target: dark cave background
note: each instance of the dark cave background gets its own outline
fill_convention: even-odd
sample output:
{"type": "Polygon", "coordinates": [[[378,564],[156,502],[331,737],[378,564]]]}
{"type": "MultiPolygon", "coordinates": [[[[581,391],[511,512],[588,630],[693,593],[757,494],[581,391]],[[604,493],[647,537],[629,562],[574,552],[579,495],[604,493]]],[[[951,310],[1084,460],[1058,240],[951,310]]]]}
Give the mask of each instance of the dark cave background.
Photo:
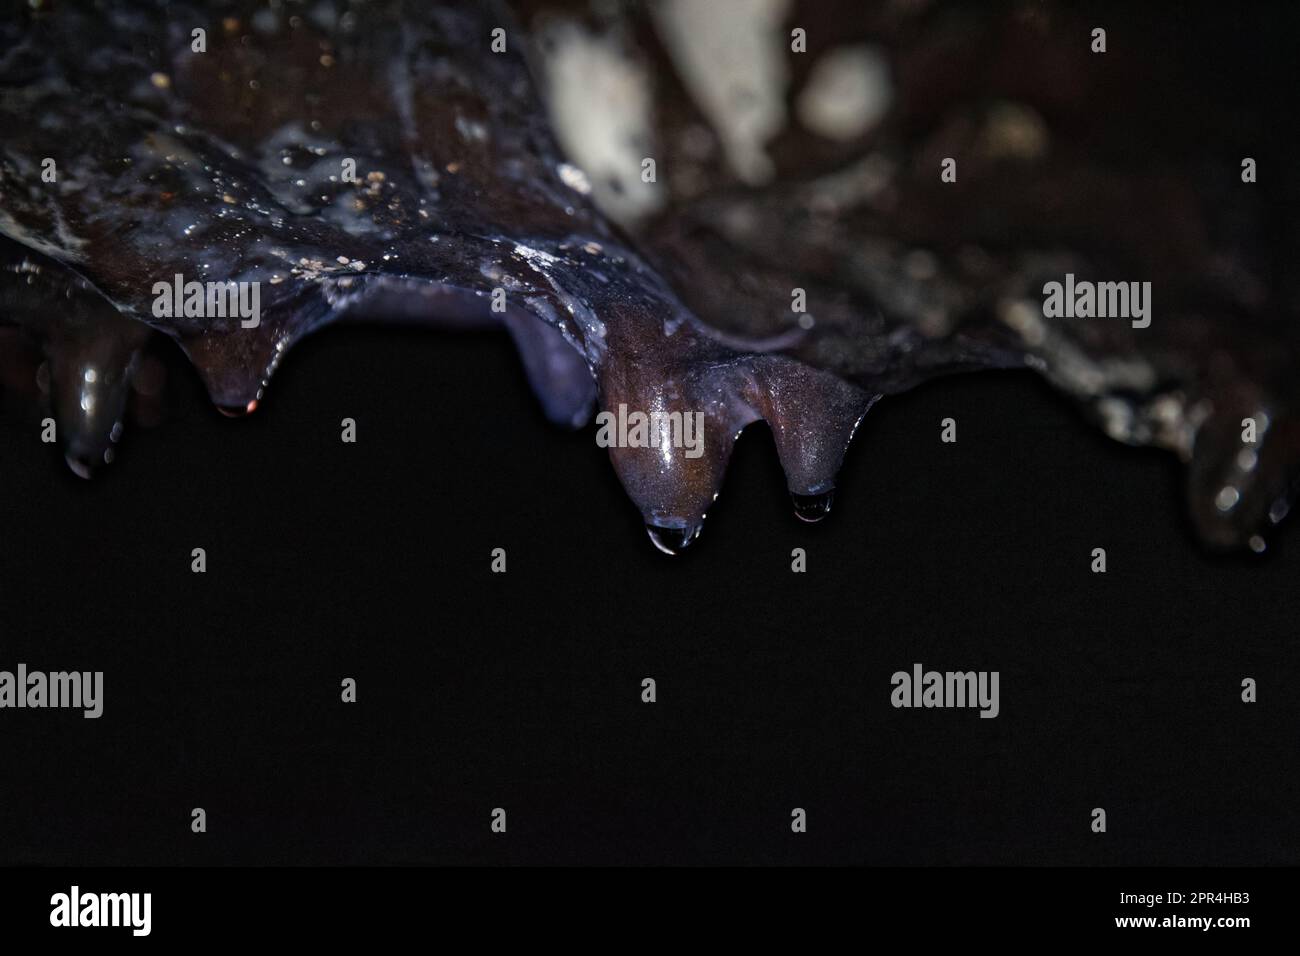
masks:
{"type": "Polygon", "coordinates": [[[815,527],[794,519],[772,443],[761,424],[746,431],[698,545],[678,560],[654,551],[590,429],[565,434],[544,422],[506,337],[333,327],[299,345],[250,419],[222,419],[168,346],[170,416],[159,428],[127,431],[119,461],[92,483],[75,478],[40,437],[34,412],[0,402],[1,668],[104,670],[105,716],[85,721],[77,711],[0,711],[0,865],[450,863],[1285,864],[1300,859],[1294,586],[1300,553],[1288,521],[1262,557],[1213,557],[1197,545],[1184,512],[1181,469],[1169,454],[1114,444],[1029,372],[944,379],[875,407],[850,448],[832,517],[815,527]],[[892,709],[890,675],[919,661],[928,668],[1001,671],[1001,712],[892,709]],[[358,420],[358,444],[340,443],[340,418],[358,420]],[[1109,573],[1089,572],[1091,548],[1107,548],[1109,573]],[[489,573],[492,548],[508,549],[508,573],[489,573]],[[941,444],[939,421],[957,418],[958,443],[941,444]],[[489,832],[492,808],[508,810],[508,834],[489,832]],[[190,573],[190,550],[207,548],[208,573],[190,573]],[[808,573],[790,572],[791,548],[807,548],[808,573]],[[790,832],[791,808],[807,809],[808,833],[790,832]],[[1106,808],[1108,833],[1090,832],[1091,808],[1106,808]],[[1240,702],[1245,676],[1259,681],[1259,703],[1240,702]],[[342,678],[358,680],[358,703],[340,702],[342,678]],[[191,808],[207,810],[208,833],[190,832],[191,808]],[[640,681],[657,679],[658,703],[640,702],[640,681]]]}

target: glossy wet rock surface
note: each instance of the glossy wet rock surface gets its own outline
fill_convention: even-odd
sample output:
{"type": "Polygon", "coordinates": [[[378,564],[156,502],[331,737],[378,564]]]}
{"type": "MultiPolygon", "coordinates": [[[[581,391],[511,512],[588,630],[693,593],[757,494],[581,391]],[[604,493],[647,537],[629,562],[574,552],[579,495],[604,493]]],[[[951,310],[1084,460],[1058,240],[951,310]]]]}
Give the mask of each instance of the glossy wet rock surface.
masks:
{"type": "Polygon", "coordinates": [[[254,412],[294,342],[333,321],[507,328],[550,420],[581,428],[601,409],[704,415],[703,455],[672,447],[611,447],[614,468],[661,551],[677,552],[697,539],[740,431],[761,419],[770,427],[798,518],[826,516],[844,453],[862,418],[879,399],[944,373],[1031,367],[1068,394],[1116,440],[1168,448],[1188,462],[1190,512],[1211,546],[1262,549],[1262,532],[1286,514],[1300,443],[1296,412],[1296,177],[1286,159],[1291,115],[1274,102],[1287,59],[1278,25],[1246,14],[1227,28],[1208,5],[1187,8],[1175,43],[1159,14],[1103,5],[1110,49],[1089,51],[1093,12],[1053,5],[897,4],[870,13],[840,2],[637,6],[523,2],[498,12],[480,3],[39,4],[0,22],[0,320],[6,393],[44,397],[70,467],[87,477],[112,460],[132,403],[157,392],[142,356],[154,332],[173,338],[197,369],[214,405],[233,416],[254,412]],[[1082,280],[1151,282],[1152,323],[1044,317],[1041,288],[1069,272],[1082,280]],[[157,316],[154,283],[185,280],[259,283],[260,324],[244,329],[237,317],[157,316]],[[1258,182],[1242,182],[1242,157],[1258,161],[1258,182]],[[794,27],[807,31],[806,52],[789,51],[794,27]],[[939,176],[947,157],[957,158],[955,182],[939,176]],[[42,181],[43,159],[55,159],[57,181],[42,181]],[[193,30],[205,30],[206,52],[193,52],[193,30]],[[1256,442],[1243,441],[1243,420],[1256,423],[1256,442]]]}

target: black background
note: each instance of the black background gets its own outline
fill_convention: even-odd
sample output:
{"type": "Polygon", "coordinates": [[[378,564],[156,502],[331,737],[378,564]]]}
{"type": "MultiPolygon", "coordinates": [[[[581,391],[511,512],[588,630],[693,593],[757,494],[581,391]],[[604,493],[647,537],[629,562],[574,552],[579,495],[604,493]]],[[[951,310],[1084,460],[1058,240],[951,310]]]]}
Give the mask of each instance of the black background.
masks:
{"type": "Polygon", "coordinates": [[[74,477],[40,438],[36,412],[5,406],[0,441],[0,668],[104,670],[105,716],[87,721],[76,711],[0,710],[0,863],[68,865],[211,863],[739,863],[1294,864],[1300,856],[1296,755],[1295,530],[1284,527],[1264,557],[1213,558],[1198,547],[1183,511],[1181,471],[1170,455],[1113,444],[1028,372],[945,379],[879,405],[862,424],[845,466],[834,513],[819,527],[796,521],[765,426],[747,429],[697,547],[678,560],[654,551],[591,429],[567,434],[544,422],[505,337],[334,327],[296,346],[253,417],[227,421],[206,405],[196,379],[177,364],[169,381],[174,412],[162,427],[127,434],[118,463],[91,484],[74,477]],[[912,666],[1001,671],[1001,716],[980,720],[974,710],[893,710],[889,675],[912,666]],[[489,573],[492,548],[508,549],[508,574],[489,573]],[[1109,573],[1090,573],[1091,548],[1107,548],[1109,573]],[[959,442],[941,444],[939,421],[956,417],[959,442]],[[1240,680],[1258,679],[1259,703],[1241,703],[1240,680]],[[341,444],[339,420],[357,419],[358,443],[341,444]],[[190,573],[191,548],[207,549],[208,573],[190,573]],[[807,548],[808,573],[791,573],[791,548],[807,548]],[[508,810],[508,833],[490,833],[492,808],[508,810]],[[658,703],[640,702],[642,677],[657,679],[658,703]],[[208,833],[190,832],[191,808],[206,808],[208,833]],[[791,808],[807,809],[808,833],[791,833],[791,808]],[[1091,833],[1091,808],[1107,809],[1108,833],[1091,833]],[[358,703],[339,701],[344,676],[358,680],[358,703]]]}

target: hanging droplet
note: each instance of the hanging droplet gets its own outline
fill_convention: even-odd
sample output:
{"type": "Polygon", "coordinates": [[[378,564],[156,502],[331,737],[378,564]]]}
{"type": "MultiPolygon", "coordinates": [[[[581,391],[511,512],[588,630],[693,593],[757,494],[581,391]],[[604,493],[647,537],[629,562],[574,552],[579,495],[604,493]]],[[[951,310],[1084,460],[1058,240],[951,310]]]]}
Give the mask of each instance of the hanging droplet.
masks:
{"type": "Polygon", "coordinates": [[[834,496],[833,489],[820,494],[810,495],[790,494],[796,516],[805,522],[814,523],[823,520],[830,512],[834,496]]]}
{"type": "Polygon", "coordinates": [[[669,555],[678,555],[694,542],[703,528],[698,525],[687,528],[668,528],[647,524],[646,529],[653,544],[662,552],[669,555]]]}

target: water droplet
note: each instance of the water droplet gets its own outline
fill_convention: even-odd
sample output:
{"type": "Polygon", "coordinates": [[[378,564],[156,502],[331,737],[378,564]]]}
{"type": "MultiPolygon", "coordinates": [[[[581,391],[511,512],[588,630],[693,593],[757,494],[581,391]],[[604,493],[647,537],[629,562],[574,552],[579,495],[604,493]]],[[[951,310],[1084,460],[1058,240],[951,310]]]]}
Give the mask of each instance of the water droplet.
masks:
{"type": "Polygon", "coordinates": [[[232,418],[240,418],[250,414],[256,410],[258,403],[255,398],[244,406],[216,405],[217,409],[222,415],[232,418]]]}
{"type": "Polygon", "coordinates": [[[1290,511],[1290,502],[1287,497],[1283,496],[1274,501],[1270,509],[1268,516],[1270,521],[1274,524],[1280,523],[1290,511]]]}
{"type": "Polygon", "coordinates": [[[65,455],[65,461],[72,472],[82,479],[89,480],[93,478],[95,469],[98,463],[84,456],[69,453],[65,455]]]}
{"type": "Polygon", "coordinates": [[[688,528],[668,528],[647,523],[646,530],[652,542],[658,550],[669,555],[677,555],[686,549],[699,536],[701,529],[699,525],[688,528]]]}
{"type": "Polygon", "coordinates": [[[812,523],[820,521],[826,517],[830,512],[834,496],[834,489],[823,493],[811,495],[803,495],[790,493],[796,516],[806,522],[812,523]]]}

